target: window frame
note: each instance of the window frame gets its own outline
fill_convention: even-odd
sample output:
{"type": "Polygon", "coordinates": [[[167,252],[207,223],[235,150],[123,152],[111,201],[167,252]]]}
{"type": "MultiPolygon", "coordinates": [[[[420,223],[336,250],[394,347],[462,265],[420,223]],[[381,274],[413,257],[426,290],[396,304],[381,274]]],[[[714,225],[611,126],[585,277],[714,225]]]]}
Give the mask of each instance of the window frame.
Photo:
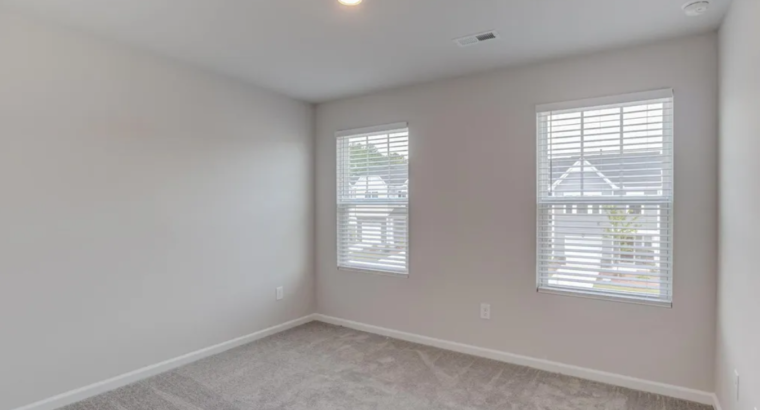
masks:
{"type": "MultiPolygon", "coordinates": [[[[410,241],[411,235],[410,195],[411,175],[411,132],[408,122],[398,122],[389,124],[342,130],[335,133],[336,147],[336,170],[335,174],[336,190],[335,200],[336,232],[335,238],[336,250],[335,254],[337,270],[342,271],[368,274],[401,278],[409,278],[411,271],[410,267],[411,245],[410,241]],[[342,139],[346,138],[382,134],[406,129],[407,135],[407,179],[403,196],[399,192],[399,197],[394,201],[386,199],[385,203],[398,203],[406,205],[406,221],[405,270],[392,270],[374,269],[369,267],[341,265],[341,240],[340,236],[341,224],[341,213],[340,208],[342,204],[341,191],[341,166],[340,145],[342,139]]],[[[366,198],[362,200],[354,200],[355,204],[367,204],[384,202],[377,200],[383,198],[366,198]]],[[[371,195],[380,193],[369,192],[371,195]]]]}
{"type": "MultiPolygon", "coordinates": [[[[675,94],[672,89],[657,90],[548,104],[536,105],[536,212],[536,292],[542,293],[636,304],[672,308],[675,290],[674,238],[675,190],[675,94]],[[545,160],[549,155],[546,151],[547,144],[542,147],[542,143],[548,140],[548,132],[543,128],[542,115],[552,112],[568,110],[589,111],[606,106],[648,102],[659,99],[670,99],[671,118],[662,124],[669,126],[670,134],[663,133],[663,144],[669,144],[669,149],[666,155],[670,163],[670,179],[664,181],[670,192],[667,200],[653,201],[652,203],[667,207],[668,224],[663,233],[670,238],[668,260],[669,267],[667,279],[669,287],[663,296],[662,291],[659,298],[649,298],[638,295],[615,294],[609,292],[587,291],[582,289],[554,288],[545,284],[541,264],[542,256],[547,256],[543,250],[541,233],[542,227],[542,207],[553,202],[543,197],[542,170],[545,160]]],[[[636,195],[626,202],[626,195],[615,198],[612,202],[635,208],[641,214],[642,210],[641,201],[635,201],[636,195]]],[[[582,206],[584,198],[579,195],[580,201],[574,205],[582,206]]],[[[598,198],[593,196],[585,196],[592,199],[598,198]]],[[[621,123],[621,133],[625,132],[621,123]]]]}

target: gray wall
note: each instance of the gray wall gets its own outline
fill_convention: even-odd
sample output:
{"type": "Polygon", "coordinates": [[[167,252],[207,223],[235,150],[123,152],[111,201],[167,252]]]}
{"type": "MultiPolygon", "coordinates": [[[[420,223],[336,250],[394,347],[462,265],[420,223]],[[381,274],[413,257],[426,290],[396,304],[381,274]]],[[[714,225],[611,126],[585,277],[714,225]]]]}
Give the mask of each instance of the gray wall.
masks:
{"type": "Polygon", "coordinates": [[[0,409],[9,409],[146,366],[312,313],[315,308],[313,284],[313,165],[312,106],[154,57],[34,24],[6,13],[0,15],[0,185],[2,202],[0,209],[0,409]],[[275,286],[285,285],[286,299],[275,303],[275,286]]]}
{"type": "Polygon", "coordinates": [[[317,297],[319,313],[409,332],[712,392],[715,324],[717,250],[717,37],[712,33],[651,45],[409,87],[317,106],[317,297]],[[675,293],[673,309],[535,293],[535,104],[546,103],[664,88],[674,87],[676,95],[675,293]],[[409,120],[411,151],[410,177],[411,274],[408,279],[337,271],[335,265],[335,130],[409,120]],[[479,303],[492,303],[492,320],[479,320],[479,303]]]}
{"type": "Polygon", "coordinates": [[[758,158],[760,150],[760,33],[757,18],[760,14],[760,2],[756,0],[735,0],[720,32],[721,95],[720,104],[721,127],[720,135],[720,254],[716,376],[716,391],[724,410],[749,410],[760,407],[760,295],[760,270],[758,264],[760,221],[757,205],[760,200],[760,162],[758,158]],[[740,375],[741,400],[736,403],[734,388],[734,370],[738,370],[740,375]]]}

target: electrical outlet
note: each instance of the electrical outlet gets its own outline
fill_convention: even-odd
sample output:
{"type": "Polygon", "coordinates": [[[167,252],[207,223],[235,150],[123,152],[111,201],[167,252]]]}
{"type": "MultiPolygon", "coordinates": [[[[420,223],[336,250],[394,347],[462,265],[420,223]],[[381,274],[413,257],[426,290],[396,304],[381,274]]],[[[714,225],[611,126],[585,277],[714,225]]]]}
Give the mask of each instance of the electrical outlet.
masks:
{"type": "Polygon", "coordinates": [[[740,398],[740,376],[738,370],[733,371],[735,375],[734,386],[735,394],[735,398],[736,402],[739,402],[740,398]]]}
{"type": "Polygon", "coordinates": [[[284,297],[284,288],[281,286],[276,288],[276,300],[282,300],[284,297]]]}
{"type": "Polygon", "coordinates": [[[486,319],[486,320],[490,319],[490,314],[491,308],[490,304],[486,303],[481,303],[480,314],[481,319],[486,319]]]}

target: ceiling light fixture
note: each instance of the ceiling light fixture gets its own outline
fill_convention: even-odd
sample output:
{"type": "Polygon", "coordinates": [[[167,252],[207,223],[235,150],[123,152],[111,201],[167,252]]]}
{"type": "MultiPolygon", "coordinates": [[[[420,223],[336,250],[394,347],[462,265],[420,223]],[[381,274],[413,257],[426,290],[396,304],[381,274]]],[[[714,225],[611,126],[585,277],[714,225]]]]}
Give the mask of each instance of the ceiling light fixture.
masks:
{"type": "Polygon", "coordinates": [[[709,1],[693,1],[685,4],[681,7],[687,16],[692,17],[703,15],[708,9],[710,4],[709,1]]]}
{"type": "Polygon", "coordinates": [[[338,0],[339,3],[346,6],[355,6],[360,4],[364,0],[338,0]]]}

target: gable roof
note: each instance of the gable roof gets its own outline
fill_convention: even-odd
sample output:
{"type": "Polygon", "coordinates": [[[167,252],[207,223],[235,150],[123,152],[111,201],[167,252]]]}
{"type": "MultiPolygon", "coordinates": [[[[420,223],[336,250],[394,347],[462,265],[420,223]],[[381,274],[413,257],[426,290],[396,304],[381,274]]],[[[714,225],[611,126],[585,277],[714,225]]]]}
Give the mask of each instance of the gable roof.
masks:
{"type": "Polygon", "coordinates": [[[380,178],[390,187],[399,187],[407,184],[409,177],[408,168],[408,164],[395,164],[395,163],[381,169],[382,171],[359,170],[356,174],[351,176],[350,183],[355,185],[360,178],[365,177],[376,177],[380,178]],[[378,172],[375,174],[371,173],[373,172],[378,172]]]}
{"type": "Polygon", "coordinates": [[[565,181],[572,180],[571,175],[579,173],[583,167],[583,172],[591,173],[595,178],[599,178],[613,190],[653,189],[662,185],[662,164],[671,160],[659,151],[639,151],[620,154],[612,154],[576,156],[571,156],[551,159],[549,162],[551,189],[559,188],[565,181]]]}
{"type": "Polygon", "coordinates": [[[563,183],[568,176],[573,173],[580,172],[593,172],[602,179],[614,190],[618,190],[621,188],[615,184],[587,160],[579,160],[574,164],[559,178],[553,183],[551,189],[554,190],[558,186],[563,183]]]}

